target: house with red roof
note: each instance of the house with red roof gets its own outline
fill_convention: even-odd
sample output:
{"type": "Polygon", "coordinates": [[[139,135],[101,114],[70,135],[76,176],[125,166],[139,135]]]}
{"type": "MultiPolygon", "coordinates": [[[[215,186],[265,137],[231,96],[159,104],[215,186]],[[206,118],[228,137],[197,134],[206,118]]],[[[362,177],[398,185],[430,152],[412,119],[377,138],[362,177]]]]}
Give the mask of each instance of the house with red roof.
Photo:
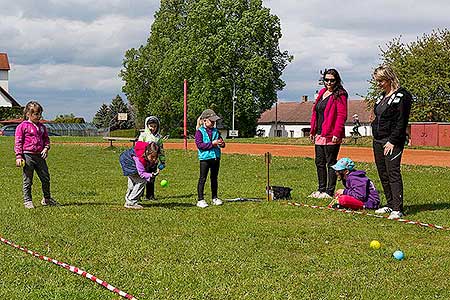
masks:
{"type": "MultiPolygon", "coordinates": [[[[310,132],[310,123],[311,113],[314,102],[308,101],[306,96],[299,102],[277,102],[273,107],[262,114],[257,123],[257,135],[261,137],[288,137],[293,138],[304,137],[308,137],[310,132]]],[[[362,100],[348,100],[348,117],[345,126],[345,130],[346,136],[350,136],[354,126],[353,121],[353,116],[357,115],[361,125],[358,130],[362,136],[371,136],[372,134],[370,123],[373,118],[372,113],[367,107],[367,103],[362,100]]]]}
{"type": "Polygon", "coordinates": [[[10,67],[7,54],[5,53],[0,53],[0,107],[20,107],[21,105],[10,95],[9,90],[8,79],[9,81],[9,73],[10,67]]]}

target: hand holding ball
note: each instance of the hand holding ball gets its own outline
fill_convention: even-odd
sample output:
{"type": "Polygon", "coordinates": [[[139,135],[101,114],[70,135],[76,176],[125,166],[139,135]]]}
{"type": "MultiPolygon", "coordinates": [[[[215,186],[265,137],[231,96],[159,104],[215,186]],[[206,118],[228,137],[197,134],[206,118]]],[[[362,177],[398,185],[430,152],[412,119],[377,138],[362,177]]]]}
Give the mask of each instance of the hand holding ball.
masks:
{"type": "Polygon", "coordinates": [[[380,248],[381,246],[380,242],[376,240],[372,240],[370,243],[370,248],[375,249],[375,250],[380,248]]]}
{"type": "Polygon", "coordinates": [[[22,169],[25,165],[25,160],[23,159],[16,159],[16,167],[22,167],[22,169]]]}
{"type": "Polygon", "coordinates": [[[168,181],[164,179],[163,180],[162,179],[160,183],[161,187],[167,187],[168,185],[168,181]]]}

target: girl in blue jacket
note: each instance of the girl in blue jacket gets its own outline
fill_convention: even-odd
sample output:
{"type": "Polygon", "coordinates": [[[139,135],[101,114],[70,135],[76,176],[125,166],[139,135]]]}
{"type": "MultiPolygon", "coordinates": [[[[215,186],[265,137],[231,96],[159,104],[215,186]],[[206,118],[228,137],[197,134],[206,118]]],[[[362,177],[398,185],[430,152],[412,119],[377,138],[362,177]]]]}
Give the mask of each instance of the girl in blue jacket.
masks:
{"type": "Polygon", "coordinates": [[[205,109],[202,113],[198,121],[197,130],[195,134],[195,142],[198,149],[198,156],[200,163],[200,175],[197,188],[198,196],[197,207],[204,208],[208,207],[208,203],[204,199],[204,187],[209,170],[211,170],[210,179],[211,183],[212,201],[212,205],[222,205],[222,201],[217,197],[218,189],[218,175],[220,164],[220,160],[221,152],[220,148],[224,148],[225,144],[219,132],[215,126],[216,121],[220,119],[212,109],[205,109]]]}

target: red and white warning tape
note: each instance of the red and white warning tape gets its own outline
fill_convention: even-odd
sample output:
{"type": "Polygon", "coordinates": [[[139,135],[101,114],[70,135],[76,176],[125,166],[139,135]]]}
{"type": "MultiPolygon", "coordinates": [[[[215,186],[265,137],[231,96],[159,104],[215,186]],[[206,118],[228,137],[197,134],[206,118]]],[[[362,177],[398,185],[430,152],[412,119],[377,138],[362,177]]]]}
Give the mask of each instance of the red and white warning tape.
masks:
{"type": "Polygon", "coordinates": [[[42,255],[36,252],[23,247],[7,240],[2,237],[0,237],[1,242],[13,247],[26,253],[45,261],[47,261],[66,269],[74,273],[82,276],[89,279],[94,282],[123,297],[127,299],[134,300],[138,299],[133,296],[124,292],[104,281],[89,273],[76,267],[70,265],[42,255]]]}
{"type": "MultiPolygon", "coordinates": [[[[388,216],[373,214],[361,211],[355,211],[347,209],[343,209],[333,208],[325,206],[310,205],[302,203],[288,202],[289,205],[296,206],[312,208],[316,209],[329,210],[339,211],[344,213],[353,214],[365,215],[374,217],[379,218],[383,218],[388,219],[388,216]]],[[[417,221],[414,221],[400,218],[398,219],[393,219],[394,221],[398,221],[405,224],[409,224],[438,229],[449,231],[450,227],[448,227],[432,224],[425,223],[417,221]]]]}

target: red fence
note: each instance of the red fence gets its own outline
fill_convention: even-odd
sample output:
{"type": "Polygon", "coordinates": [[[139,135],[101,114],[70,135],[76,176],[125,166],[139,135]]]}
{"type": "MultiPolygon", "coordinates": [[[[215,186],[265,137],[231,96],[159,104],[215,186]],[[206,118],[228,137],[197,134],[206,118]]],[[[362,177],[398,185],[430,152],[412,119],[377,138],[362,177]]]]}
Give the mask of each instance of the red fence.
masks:
{"type": "Polygon", "coordinates": [[[411,142],[411,146],[441,146],[450,147],[450,123],[439,123],[425,122],[421,123],[417,122],[418,123],[411,123],[410,128],[411,136],[410,134],[411,142]]]}

